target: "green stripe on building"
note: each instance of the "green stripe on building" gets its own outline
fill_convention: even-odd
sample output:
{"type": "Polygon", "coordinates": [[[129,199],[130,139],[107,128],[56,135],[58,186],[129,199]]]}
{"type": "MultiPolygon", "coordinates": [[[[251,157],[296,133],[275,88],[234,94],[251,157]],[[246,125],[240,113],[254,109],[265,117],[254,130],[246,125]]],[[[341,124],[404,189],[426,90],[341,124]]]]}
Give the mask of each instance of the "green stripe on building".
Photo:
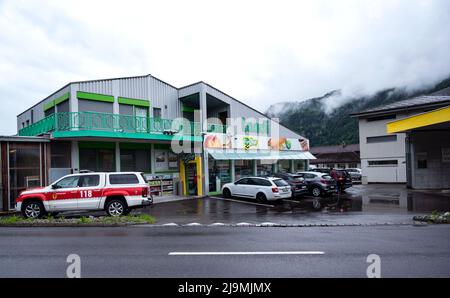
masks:
{"type": "Polygon", "coordinates": [[[99,94],[77,91],[77,98],[80,99],[96,101],[105,102],[114,103],[114,96],[108,95],[99,94]]]}
{"type": "Polygon", "coordinates": [[[63,95],[55,99],[55,105],[57,105],[65,101],[69,100],[70,96],[70,95],[69,91],[68,93],[66,93],[63,95]]]}
{"type": "Polygon", "coordinates": [[[123,97],[119,97],[118,100],[119,104],[131,105],[135,106],[146,107],[150,107],[150,101],[141,99],[127,98],[123,97]]]}
{"type": "Polygon", "coordinates": [[[55,102],[53,99],[52,101],[47,103],[43,105],[43,108],[44,112],[54,107],[55,106],[55,102]]]}
{"type": "Polygon", "coordinates": [[[70,98],[70,94],[69,92],[43,105],[43,108],[44,112],[67,100],[70,98]]]}

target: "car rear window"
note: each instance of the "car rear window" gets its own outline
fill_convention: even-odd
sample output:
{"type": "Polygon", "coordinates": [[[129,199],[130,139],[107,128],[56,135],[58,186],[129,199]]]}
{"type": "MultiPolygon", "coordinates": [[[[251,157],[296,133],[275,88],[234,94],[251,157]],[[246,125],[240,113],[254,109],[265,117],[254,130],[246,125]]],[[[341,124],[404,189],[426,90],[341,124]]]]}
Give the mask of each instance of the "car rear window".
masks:
{"type": "Polygon", "coordinates": [[[285,181],[281,179],[276,179],[278,180],[273,180],[273,182],[274,182],[276,186],[280,187],[285,186],[289,186],[289,184],[285,181]]]}
{"type": "Polygon", "coordinates": [[[271,182],[269,180],[263,179],[253,178],[255,179],[251,179],[255,182],[254,184],[262,186],[272,186],[271,182]]]}
{"type": "Polygon", "coordinates": [[[110,174],[109,177],[109,183],[112,184],[139,184],[139,180],[135,174],[110,174]]]}

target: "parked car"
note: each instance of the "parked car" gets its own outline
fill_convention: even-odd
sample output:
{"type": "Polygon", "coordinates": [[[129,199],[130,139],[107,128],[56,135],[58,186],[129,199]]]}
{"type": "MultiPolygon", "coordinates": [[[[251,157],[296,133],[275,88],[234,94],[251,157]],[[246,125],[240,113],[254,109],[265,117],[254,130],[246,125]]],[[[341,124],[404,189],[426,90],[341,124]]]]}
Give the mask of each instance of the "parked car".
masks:
{"type": "Polygon", "coordinates": [[[362,177],[362,173],[361,169],[357,168],[349,168],[345,170],[350,174],[350,175],[353,181],[361,181],[362,177]]]}
{"type": "Polygon", "coordinates": [[[131,172],[119,172],[115,173],[88,173],[67,175],[61,178],[52,184],[46,187],[32,189],[21,192],[19,196],[16,200],[16,210],[22,212],[23,216],[27,218],[38,218],[43,216],[47,213],[54,213],[66,211],[76,211],[105,210],[109,216],[119,216],[127,214],[133,209],[151,205],[153,201],[148,185],[141,173],[131,172]]]}
{"type": "Polygon", "coordinates": [[[287,198],[291,198],[292,194],[290,185],[282,179],[273,177],[245,177],[233,183],[225,184],[222,188],[222,193],[224,197],[229,198],[234,196],[239,197],[256,199],[259,202],[264,203],[268,201],[275,201],[287,198]]]}
{"type": "Polygon", "coordinates": [[[309,171],[312,172],[317,172],[326,174],[330,174],[331,170],[331,168],[319,168],[315,167],[317,168],[310,168],[309,171]]]}
{"type": "Polygon", "coordinates": [[[299,172],[296,174],[304,178],[306,183],[307,183],[308,189],[311,195],[315,197],[325,196],[326,195],[331,194],[336,192],[336,181],[329,175],[324,173],[316,172],[299,172]]]}
{"type": "Polygon", "coordinates": [[[307,184],[304,178],[299,175],[294,174],[290,173],[278,173],[273,175],[276,177],[280,178],[284,180],[291,186],[292,196],[293,197],[308,194],[309,192],[307,184]]]}

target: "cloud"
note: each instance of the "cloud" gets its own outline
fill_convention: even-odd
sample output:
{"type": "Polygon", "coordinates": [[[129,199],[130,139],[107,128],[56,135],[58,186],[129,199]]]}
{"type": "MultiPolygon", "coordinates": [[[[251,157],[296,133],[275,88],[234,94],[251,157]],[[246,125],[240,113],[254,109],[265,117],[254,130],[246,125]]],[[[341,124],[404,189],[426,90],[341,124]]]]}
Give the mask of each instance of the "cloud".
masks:
{"type": "Polygon", "coordinates": [[[0,112],[1,135],[16,133],[16,115],[70,81],[150,74],[180,87],[201,79],[262,111],[273,103],[319,96],[334,89],[342,89],[344,94],[371,93],[383,88],[398,86],[420,87],[437,81],[450,74],[450,3],[445,0],[370,0],[266,1],[105,1],[80,1],[2,0],[0,5],[0,91],[3,97],[0,112]]]}

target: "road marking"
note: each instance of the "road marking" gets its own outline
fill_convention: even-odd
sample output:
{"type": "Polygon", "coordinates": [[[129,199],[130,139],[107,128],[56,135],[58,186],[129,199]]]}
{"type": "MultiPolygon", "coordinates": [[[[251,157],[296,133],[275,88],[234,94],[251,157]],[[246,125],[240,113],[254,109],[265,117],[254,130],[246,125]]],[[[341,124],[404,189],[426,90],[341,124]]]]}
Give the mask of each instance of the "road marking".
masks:
{"type": "Polygon", "coordinates": [[[254,252],[169,252],[168,256],[169,255],[176,256],[203,256],[228,255],[323,255],[326,253],[322,251],[256,251],[254,252]]]}
{"type": "Polygon", "coordinates": [[[275,208],[275,206],[273,205],[264,204],[253,202],[244,201],[232,199],[219,197],[212,196],[211,198],[218,199],[222,200],[235,202],[240,203],[252,205],[268,207],[275,208]]]}

